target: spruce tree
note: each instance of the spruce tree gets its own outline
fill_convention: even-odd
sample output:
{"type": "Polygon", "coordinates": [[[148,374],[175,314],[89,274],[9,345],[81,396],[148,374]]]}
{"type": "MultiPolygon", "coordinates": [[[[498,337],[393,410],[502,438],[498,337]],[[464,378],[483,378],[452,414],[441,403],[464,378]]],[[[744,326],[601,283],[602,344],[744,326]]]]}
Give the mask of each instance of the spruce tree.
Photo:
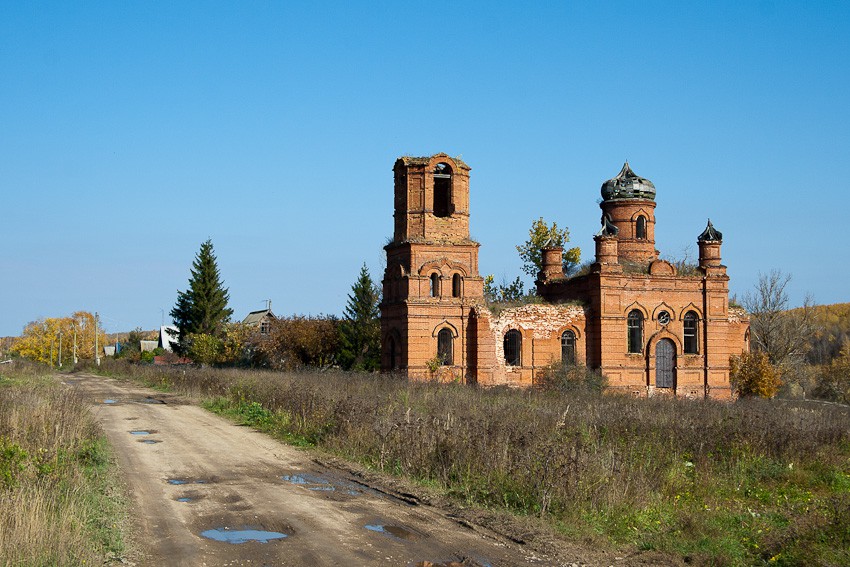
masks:
{"type": "Polygon", "coordinates": [[[339,361],[342,367],[347,370],[361,370],[372,371],[380,368],[380,322],[379,315],[380,293],[370,276],[367,268],[364,263],[357,280],[352,287],[352,293],[348,295],[348,300],[344,313],[344,318],[340,325],[340,348],[339,361]]]}
{"type": "Polygon", "coordinates": [[[228,290],[223,287],[211,239],[202,244],[190,271],[189,288],[185,291],[178,291],[177,301],[170,314],[178,331],[179,349],[184,352],[186,347],[186,337],[191,334],[205,334],[218,337],[224,332],[224,326],[229,320],[233,312],[227,305],[229,298],[228,290]]]}

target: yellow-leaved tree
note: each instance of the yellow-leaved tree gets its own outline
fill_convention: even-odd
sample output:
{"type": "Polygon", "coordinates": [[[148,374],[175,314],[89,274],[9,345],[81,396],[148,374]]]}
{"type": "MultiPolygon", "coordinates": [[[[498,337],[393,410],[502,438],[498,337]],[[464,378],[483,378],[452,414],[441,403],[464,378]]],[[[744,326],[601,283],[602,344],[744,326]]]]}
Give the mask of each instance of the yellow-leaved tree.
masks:
{"type": "MultiPolygon", "coordinates": [[[[23,358],[47,364],[58,364],[61,350],[62,365],[74,363],[75,344],[77,359],[93,359],[95,350],[95,315],[85,311],[79,311],[68,317],[54,317],[41,319],[27,324],[20,337],[15,338],[11,348],[12,352],[23,358]]],[[[99,350],[106,344],[107,338],[102,329],[97,328],[97,341],[99,350]]]]}
{"type": "MultiPolygon", "coordinates": [[[[555,221],[551,226],[541,217],[533,222],[529,232],[529,239],[521,245],[515,246],[523,263],[523,271],[533,278],[537,277],[538,273],[543,268],[542,250],[546,247],[564,247],[570,240],[568,228],[559,229],[555,221]]],[[[581,251],[577,246],[563,251],[563,262],[564,272],[568,274],[575,269],[580,261],[581,251]]]]}
{"type": "Polygon", "coordinates": [[[743,352],[740,356],[734,356],[730,358],[731,372],[731,381],[740,397],[755,396],[769,398],[775,396],[782,384],[778,368],[771,363],[767,353],[761,351],[743,352]]]}

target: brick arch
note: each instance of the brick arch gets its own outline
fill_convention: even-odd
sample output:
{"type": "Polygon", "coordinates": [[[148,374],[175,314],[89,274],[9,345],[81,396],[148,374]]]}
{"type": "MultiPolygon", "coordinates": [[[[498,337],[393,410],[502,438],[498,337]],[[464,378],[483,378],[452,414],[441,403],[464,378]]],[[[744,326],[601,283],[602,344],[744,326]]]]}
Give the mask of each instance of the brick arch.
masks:
{"type": "Polygon", "coordinates": [[[423,263],[418,270],[419,276],[426,276],[435,271],[439,273],[443,277],[450,277],[454,273],[458,273],[465,278],[469,276],[469,268],[463,264],[451,261],[446,258],[439,259],[423,263]]]}
{"type": "Polygon", "coordinates": [[[575,335],[576,339],[582,338],[582,334],[578,326],[571,323],[562,326],[557,330],[555,336],[559,339],[565,331],[572,331],[575,335]]]}
{"type": "Polygon", "coordinates": [[[665,327],[649,336],[646,342],[646,354],[647,358],[654,356],[654,350],[660,340],[667,338],[672,340],[676,347],[676,355],[678,356],[683,354],[683,346],[682,341],[679,336],[669,331],[669,329],[665,327]]]}
{"type": "Polygon", "coordinates": [[[651,214],[644,209],[642,207],[636,211],[632,215],[630,220],[632,223],[636,223],[639,216],[644,216],[647,223],[653,222],[653,218],[651,214]]]}
{"type": "Polygon", "coordinates": [[[636,309],[640,311],[643,315],[645,320],[650,318],[650,314],[648,310],[642,305],[639,302],[635,301],[627,307],[624,311],[624,316],[628,317],[628,314],[632,311],[636,309]]]}
{"type": "Polygon", "coordinates": [[[701,322],[704,318],[704,317],[701,309],[692,302],[686,306],[681,309],[678,319],[680,321],[684,320],[684,316],[690,311],[692,311],[696,313],[701,322]]]}
{"type": "Polygon", "coordinates": [[[655,307],[652,313],[652,320],[657,320],[657,316],[660,311],[665,310],[669,313],[672,321],[677,320],[676,314],[676,310],[669,305],[665,302],[663,302],[655,307]]]}
{"type": "Polygon", "coordinates": [[[459,334],[457,327],[445,319],[435,326],[432,332],[432,337],[436,338],[438,334],[443,328],[447,328],[451,330],[453,338],[458,338],[459,334]]]}

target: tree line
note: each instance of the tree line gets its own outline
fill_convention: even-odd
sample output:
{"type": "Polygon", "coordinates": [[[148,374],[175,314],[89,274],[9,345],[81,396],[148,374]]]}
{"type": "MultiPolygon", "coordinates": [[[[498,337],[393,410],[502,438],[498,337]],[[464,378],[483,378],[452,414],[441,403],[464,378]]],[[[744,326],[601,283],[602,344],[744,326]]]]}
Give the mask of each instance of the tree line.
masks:
{"type": "Polygon", "coordinates": [[[352,288],[342,318],[331,315],[275,317],[262,326],[248,326],[230,321],[233,311],[228,307],[229,293],[221,278],[212,244],[209,240],[203,243],[192,265],[188,289],[178,292],[177,301],[170,314],[178,331],[173,337],[176,352],[199,364],[220,365],[239,365],[290,370],[306,367],[340,367],[347,370],[375,371],[380,367],[380,328],[379,315],[380,293],[364,264],[352,288]]]}

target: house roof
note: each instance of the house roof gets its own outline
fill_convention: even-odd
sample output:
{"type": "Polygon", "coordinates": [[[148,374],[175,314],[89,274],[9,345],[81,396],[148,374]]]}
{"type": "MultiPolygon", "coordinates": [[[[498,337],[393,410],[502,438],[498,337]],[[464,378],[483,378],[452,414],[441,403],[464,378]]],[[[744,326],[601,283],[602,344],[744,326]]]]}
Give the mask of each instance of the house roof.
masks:
{"type": "Polygon", "coordinates": [[[275,319],[275,316],[270,309],[265,309],[257,311],[250,312],[243,320],[241,324],[251,326],[255,326],[260,324],[262,320],[268,316],[275,319]]]}

